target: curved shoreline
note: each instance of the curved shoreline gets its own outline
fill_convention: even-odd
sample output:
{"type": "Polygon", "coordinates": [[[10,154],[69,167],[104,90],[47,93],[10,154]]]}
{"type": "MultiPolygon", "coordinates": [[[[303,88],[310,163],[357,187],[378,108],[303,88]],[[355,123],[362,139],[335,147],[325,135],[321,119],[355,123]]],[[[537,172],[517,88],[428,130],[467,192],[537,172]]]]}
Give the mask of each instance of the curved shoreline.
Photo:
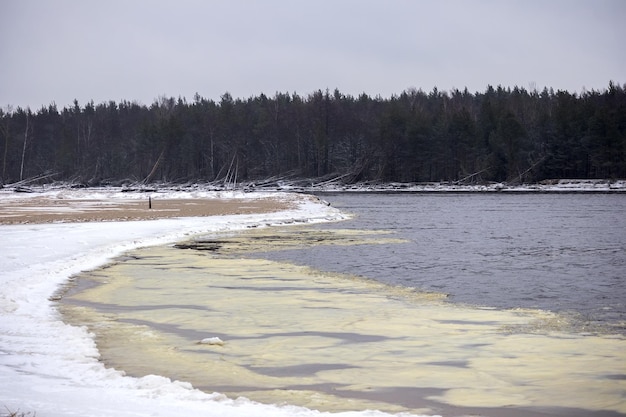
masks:
{"type": "MultiPolygon", "coordinates": [[[[116,256],[128,250],[173,242],[194,234],[308,222],[336,221],[346,217],[340,211],[327,207],[313,197],[281,194],[272,196],[294,204],[294,209],[274,213],[162,219],[157,221],[50,223],[15,225],[1,225],[0,253],[4,255],[0,260],[0,355],[0,406],[27,414],[43,414],[51,417],[111,415],[126,415],[145,416],[157,414],[199,417],[214,413],[231,417],[279,416],[304,415],[319,415],[315,412],[291,407],[268,406],[228,399],[220,394],[207,394],[193,388],[190,384],[154,375],[141,378],[126,377],[123,372],[106,368],[99,360],[99,353],[93,339],[85,328],[78,328],[63,323],[50,298],[73,274],[101,266],[116,256]]],[[[84,192],[71,195],[89,198],[84,192]]],[[[205,196],[216,198],[226,196],[213,194],[205,196]]]]}

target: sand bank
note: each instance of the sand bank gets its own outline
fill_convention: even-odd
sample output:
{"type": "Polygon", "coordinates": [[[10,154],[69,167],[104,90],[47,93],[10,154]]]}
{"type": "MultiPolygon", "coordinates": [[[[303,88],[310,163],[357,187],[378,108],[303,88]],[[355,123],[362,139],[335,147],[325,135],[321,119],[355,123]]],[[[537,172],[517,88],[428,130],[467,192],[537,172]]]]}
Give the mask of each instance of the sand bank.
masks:
{"type": "Polygon", "coordinates": [[[179,217],[200,217],[220,215],[249,214],[275,212],[294,208],[289,202],[273,198],[254,199],[230,198],[223,198],[163,199],[146,196],[141,199],[66,199],[42,196],[25,199],[0,199],[0,224],[21,224],[36,223],[105,221],[150,220],[179,217]]]}

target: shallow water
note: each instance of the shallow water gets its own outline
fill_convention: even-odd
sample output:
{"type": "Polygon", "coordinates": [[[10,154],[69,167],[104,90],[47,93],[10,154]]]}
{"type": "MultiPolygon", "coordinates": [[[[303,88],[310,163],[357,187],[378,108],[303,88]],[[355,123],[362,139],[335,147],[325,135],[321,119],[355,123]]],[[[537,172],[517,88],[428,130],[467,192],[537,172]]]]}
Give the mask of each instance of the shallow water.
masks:
{"type": "MultiPolygon", "coordinates": [[[[492,207],[491,219],[507,220],[504,228],[485,220],[473,231],[469,222],[461,229],[457,218],[462,214],[475,218],[466,208],[485,205],[462,196],[442,196],[406,203],[420,219],[409,224],[425,241],[418,244],[396,209],[404,202],[424,196],[395,196],[380,203],[381,196],[340,196],[344,201],[327,196],[333,204],[358,214],[355,220],[324,227],[272,228],[235,235],[204,236],[176,247],[156,247],[133,252],[104,269],[85,274],[65,297],[62,310],[69,322],[88,325],[95,333],[104,362],[135,375],[155,373],[192,382],[197,387],[266,402],[295,404],[323,410],[378,408],[387,411],[407,411],[456,415],[473,413],[487,416],[508,415],[613,415],[626,412],[626,340],[606,318],[591,321],[577,314],[550,312],[572,308],[531,309],[529,305],[491,306],[490,298],[515,304],[520,297],[485,288],[486,297],[475,302],[463,299],[466,286],[470,293],[480,293],[479,274],[456,287],[442,278],[423,279],[420,292],[402,282],[409,276],[418,277],[421,263],[441,264],[424,270],[455,270],[446,260],[460,267],[464,263],[449,254],[438,261],[434,258],[445,244],[446,237],[467,232],[459,259],[476,262],[491,252],[500,261],[491,263],[492,281],[500,273],[512,276],[525,268],[503,268],[505,253],[517,253],[510,246],[531,247],[541,223],[546,227],[551,221],[533,222],[534,233],[525,231],[528,220],[518,219],[520,200],[501,200],[487,205],[492,207]],[[376,223],[358,210],[368,208],[388,220],[376,223]],[[440,211],[427,215],[424,207],[437,208],[431,200],[439,198],[440,211]],[[218,336],[223,344],[200,343],[218,336]],[[383,274],[393,285],[385,284],[377,274],[383,274]],[[515,239],[488,238],[514,235],[515,239]],[[343,274],[323,272],[339,269],[343,274]],[[455,207],[458,198],[464,210],[455,207]]],[[[542,239],[547,247],[560,248],[564,239],[563,224],[549,228],[542,239]]],[[[605,231],[606,247],[615,247],[617,234],[605,231]]],[[[535,201],[520,213],[539,213],[535,201]]],[[[583,243],[596,247],[600,239],[593,238],[583,243]]],[[[605,218],[620,224],[614,212],[605,218]]],[[[537,270],[550,271],[546,264],[537,270]]]]}
{"type": "Polygon", "coordinates": [[[604,194],[384,194],[338,194],[321,195],[334,206],[355,215],[355,219],[337,224],[319,225],[318,229],[388,230],[391,236],[405,240],[406,244],[375,246],[310,247],[305,250],[276,251],[262,256],[273,260],[294,262],[329,271],[362,275],[386,283],[448,294],[450,301],[501,308],[537,308],[552,311],[577,313],[594,325],[611,326],[610,332],[626,333],[626,195],[604,194]]]}

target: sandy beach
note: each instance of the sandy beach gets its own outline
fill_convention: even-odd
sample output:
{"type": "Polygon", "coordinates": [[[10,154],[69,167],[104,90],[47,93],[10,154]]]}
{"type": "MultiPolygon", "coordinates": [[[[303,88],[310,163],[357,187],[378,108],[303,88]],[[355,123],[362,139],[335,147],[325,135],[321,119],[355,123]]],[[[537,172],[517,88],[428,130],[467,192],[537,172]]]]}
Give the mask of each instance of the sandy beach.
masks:
{"type": "Polygon", "coordinates": [[[272,198],[258,199],[230,199],[202,198],[178,199],[151,197],[146,196],[142,200],[104,199],[68,199],[37,196],[32,198],[16,199],[0,199],[0,224],[65,223],[104,221],[151,220],[180,217],[203,217],[220,215],[253,214],[276,212],[293,208],[293,205],[286,201],[272,198]]]}

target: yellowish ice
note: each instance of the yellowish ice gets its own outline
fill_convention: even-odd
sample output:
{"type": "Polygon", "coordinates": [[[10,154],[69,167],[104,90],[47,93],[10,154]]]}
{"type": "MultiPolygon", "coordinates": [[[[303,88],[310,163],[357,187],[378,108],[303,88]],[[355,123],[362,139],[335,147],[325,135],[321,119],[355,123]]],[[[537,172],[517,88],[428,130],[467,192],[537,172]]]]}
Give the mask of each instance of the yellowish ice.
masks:
{"type": "Polygon", "coordinates": [[[76,288],[65,294],[60,309],[70,323],[87,326],[94,332],[104,363],[133,375],[158,374],[192,383],[197,388],[269,403],[285,403],[332,411],[374,409],[386,411],[436,412],[439,404],[463,407],[565,407],[626,413],[626,337],[586,331],[565,316],[538,310],[504,310],[452,304],[442,295],[389,286],[363,277],[325,273],[302,266],[259,259],[252,252],[326,244],[396,244],[402,241],[383,235],[345,230],[317,230],[288,228],[255,230],[245,234],[184,242],[176,246],[143,248],[101,269],[83,274],[76,288]]]}

